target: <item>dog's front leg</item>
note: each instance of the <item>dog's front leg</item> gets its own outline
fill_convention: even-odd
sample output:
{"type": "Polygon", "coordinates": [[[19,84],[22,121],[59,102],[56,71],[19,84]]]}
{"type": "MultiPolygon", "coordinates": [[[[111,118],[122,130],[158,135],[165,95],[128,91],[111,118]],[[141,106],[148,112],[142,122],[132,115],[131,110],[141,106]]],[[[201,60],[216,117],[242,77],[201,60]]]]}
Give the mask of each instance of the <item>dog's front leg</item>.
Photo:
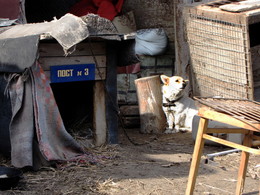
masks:
{"type": "Polygon", "coordinates": [[[182,126],[183,126],[183,120],[185,120],[185,118],[182,114],[178,113],[180,114],[176,114],[174,118],[175,118],[175,122],[174,120],[175,125],[174,130],[176,133],[180,131],[182,126]]]}
{"type": "Polygon", "coordinates": [[[168,111],[166,115],[167,123],[168,127],[166,129],[165,133],[175,133],[174,130],[173,126],[174,128],[174,113],[172,111],[168,111]]]}
{"type": "MultiPolygon", "coordinates": [[[[191,127],[186,125],[186,115],[180,115],[177,117],[175,117],[175,131],[178,132],[185,132],[190,131],[191,127]]],[[[192,119],[191,120],[192,122],[192,119]]]]}

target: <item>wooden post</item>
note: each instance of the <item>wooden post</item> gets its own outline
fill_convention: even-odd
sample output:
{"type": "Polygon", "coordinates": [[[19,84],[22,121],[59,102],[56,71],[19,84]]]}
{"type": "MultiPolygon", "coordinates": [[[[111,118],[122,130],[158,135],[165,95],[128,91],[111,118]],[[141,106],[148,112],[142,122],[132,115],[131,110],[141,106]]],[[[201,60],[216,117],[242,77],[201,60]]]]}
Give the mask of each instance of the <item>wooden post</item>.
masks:
{"type": "Polygon", "coordinates": [[[117,66],[117,49],[114,49],[118,47],[118,46],[116,41],[107,41],[107,66],[106,89],[106,95],[105,99],[106,103],[106,117],[108,132],[108,143],[111,144],[118,144],[118,114],[117,93],[117,70],[116,72],[117,66]]]}
{"type": "MultiPolygon", "coordinates": [[[[236,194],[240,195],[241,194],[242,194],[244,187],[245,180],[247,169],[249,158],[249,152],[243,151],[242,151],[241,155],[240,166],[238,172],[238,176],[236,190],[236,194]]],[[[252,143],[252,137],[253,133],[252,131],[247,134],[246,134],[244,139],[243,141],[243,145],[246,146],[251,147],[252,143]]]]}
{"type": "Polygon", "coordinates": [[[192,158],[188,180],[188,182],[186,190],[186,195],[192,195],[194,190],[197,176],[199,168],[201,158],[203,151],[205,141],[203,137],[203,134],[206,133],[208,125],[208,119],[204,118],[200,118],[199,127],[198,126],[198,131],[194,148],[194,150],[192,158]]]}
{"type": "Polygon", "coordinates": [[[185,31],[184,18],[183,9],[185,5],[193,3],[192,2],[192,0],[178,0],[174,1],[174,20],[175,42],[175,69],[175,74],[181,76],[185,77],[189,74],[187,71],[187,66],[189,63],[190,58],[188,45],[185,36],[185,31]]]}
{"type": "Polygon", "coordinates": [[[95,146],[100,146],[106,143],[107,134],[106,129],[107,131],[107,127],[105,113],[105,92],[104,85],[103,81],[95,81],[94,86],[93,85],[94,91],[93,95],[94,103],[93,120],[94,134],[95,142],[95,146]]]}
{"type": "Polygon", "coordinates": [[[140,120],[141,124],[139,125],[141,126],[140,131],[142,133],[163,133],[165,129],[166,125],[166,119],[164,113],[162,109],[162,98],[161,85],[160,78],[157,74],[156,76],[153,76],[137,79],[135,81],[137,92],[139,106],[140,120]]]}

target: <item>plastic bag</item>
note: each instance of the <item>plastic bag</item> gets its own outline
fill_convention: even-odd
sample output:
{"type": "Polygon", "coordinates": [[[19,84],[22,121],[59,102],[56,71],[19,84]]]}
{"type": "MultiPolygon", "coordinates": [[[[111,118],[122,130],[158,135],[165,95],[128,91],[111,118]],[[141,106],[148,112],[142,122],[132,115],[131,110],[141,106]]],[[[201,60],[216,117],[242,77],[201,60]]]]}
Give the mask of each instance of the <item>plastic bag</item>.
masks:
{"type": "Polygon", "coordinates": [[[151,56],[155,55],[159,55],[164,53],[166,49],[167,45],[167,36],[164,30],[160,28],[158,29],[145,29],[139,30],[137,31],[135,41],[136,41],[135,46],[135,50],[136,54],[141,55],[151,55],[151,56]]]}

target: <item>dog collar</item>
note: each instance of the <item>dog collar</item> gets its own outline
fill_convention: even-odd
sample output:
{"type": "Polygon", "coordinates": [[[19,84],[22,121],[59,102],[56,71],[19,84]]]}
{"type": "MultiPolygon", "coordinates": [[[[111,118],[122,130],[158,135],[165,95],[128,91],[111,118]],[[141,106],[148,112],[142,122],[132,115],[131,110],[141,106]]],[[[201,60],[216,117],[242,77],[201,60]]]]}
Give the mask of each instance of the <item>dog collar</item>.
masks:
{"type": "Polygon", "coordinates": [[[167,107],[176,106],[175,103],[163,103],[163,107],[167,107]]]}
{"type": "Polygon", "coordinates": [[[168,103],[163,103],[163,107],[167,107],[176,106],[175,103],[175,102],[179,100],[181,98],[179,98],[175,100],[170,101],[168,98],[165,98],[167,102],[168,103]]]}

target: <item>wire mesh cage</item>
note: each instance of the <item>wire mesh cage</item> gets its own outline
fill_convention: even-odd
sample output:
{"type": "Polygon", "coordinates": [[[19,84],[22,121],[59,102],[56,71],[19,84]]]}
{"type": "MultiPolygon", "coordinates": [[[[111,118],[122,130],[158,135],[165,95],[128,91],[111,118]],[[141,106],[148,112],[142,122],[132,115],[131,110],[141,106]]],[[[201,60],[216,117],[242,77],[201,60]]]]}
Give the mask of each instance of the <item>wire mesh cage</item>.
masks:
{"type": "Polygon", "coordinates": [[[192,87],[193,95],[200,96],[219,96],[227,98],[255,99],[254,88],[255,87],[254,82],[258,79],[256,77],[254,80],[252,58],[252,41],[250,36],[254,34],[250,33],[250,25],[258,22],[254,17],[260,15],[260,13],[253,16],[244,13],[232,13],[221,10],[218,7],[220,0],[216,3],[212,3],[187,8],[185,12],[186,20],[186,27],[187,39],[190,51],[192,82],[192,87]]]}

